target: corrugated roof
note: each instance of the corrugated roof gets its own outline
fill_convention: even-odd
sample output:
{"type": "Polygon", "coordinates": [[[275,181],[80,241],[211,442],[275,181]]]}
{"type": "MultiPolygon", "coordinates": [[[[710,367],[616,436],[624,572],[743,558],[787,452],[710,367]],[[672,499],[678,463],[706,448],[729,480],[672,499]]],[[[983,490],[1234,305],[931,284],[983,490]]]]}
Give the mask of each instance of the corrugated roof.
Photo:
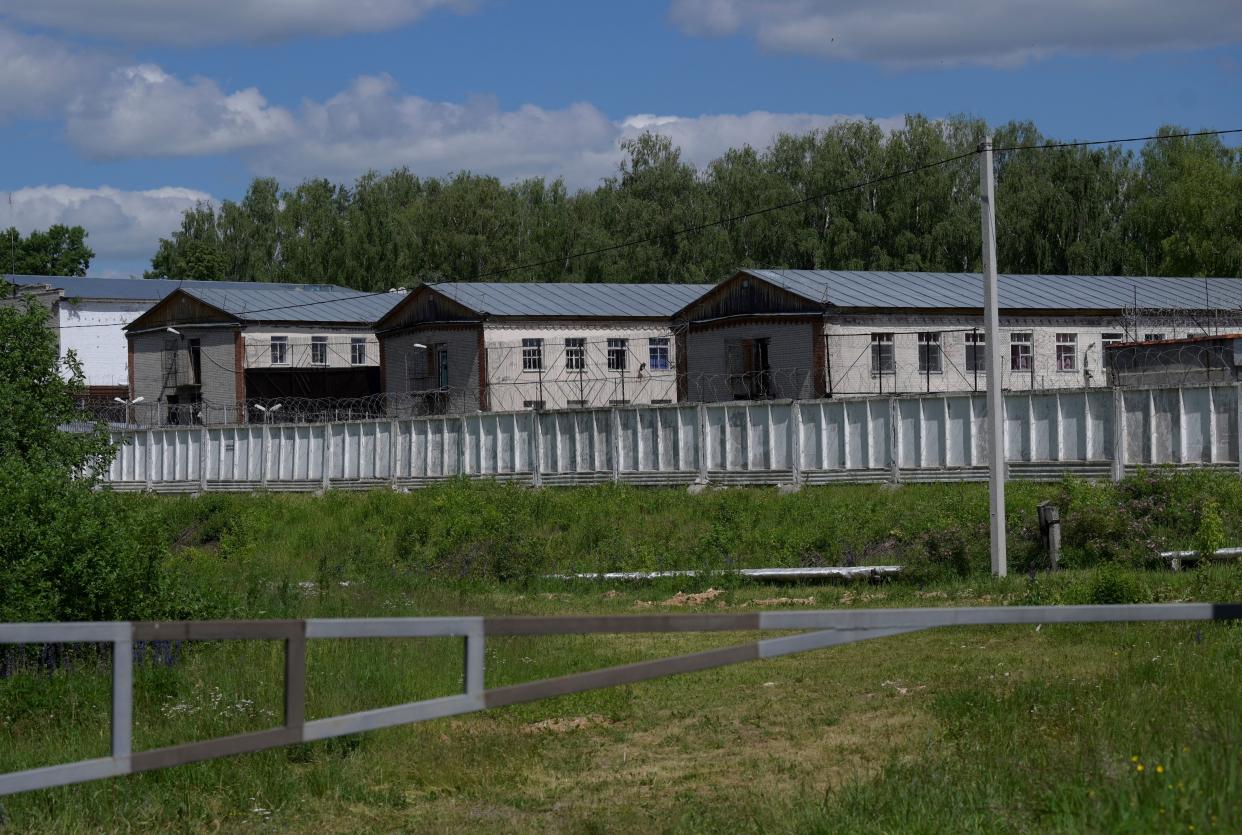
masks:
{"type": "MultiPolygon", "coordinates": [[[[1242,278],[1148,277],[1002,274],[998,276],[999,306],[1003,309],[1062,310],[1117,310],[1135,306],[1142,308],[1209,309],[1242,308],[1242,278]]],[[[808,299],[837,307],[866,308],[982,308],[982,275],[978,273],[793,270],[746,270],[742,271],[808,299]]]]}
{"type": "MultiPolygon", "coordinates": [[[[372,324],[384,316],[405,295],[394,293],[368,293],[327,285],[315,285],[299,290],[297,286],[251,283],[226,287],[210,286],[181,287],[183,292],[246,322],[290,322],[372,324]]],[[[213,286],[217,282],[203,282],[213,286]]]]}
{"type": "Polygon", "coordinates": [[[216,288],[248,288],[259,286],[274,289],[316,290],[320,288],[343,289],[335,285],[317,284],[286,284],[261,282],[120,278],[41,276],[29,275],[7,275],[3,276],[9,282],[23,286],[27,285],[48,284],[63,291],[65,297],[95,300],[142,301],[155,302],[161,300],[176,289],[201,287],[216,288]]]}
{"type": "Polygon", "coordinates": [[[453,300],[479,313],[494,316],[534,317],[667,318],[715,286],[710,284],[561,283],[492,282],[447,282],[429,286],[453,300]]]}

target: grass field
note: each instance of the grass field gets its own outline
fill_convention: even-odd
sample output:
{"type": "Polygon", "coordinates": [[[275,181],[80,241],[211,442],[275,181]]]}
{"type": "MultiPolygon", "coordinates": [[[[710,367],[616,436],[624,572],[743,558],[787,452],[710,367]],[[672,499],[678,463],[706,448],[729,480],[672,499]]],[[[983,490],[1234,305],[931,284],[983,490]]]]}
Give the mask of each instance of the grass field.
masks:
{"type": "MultiPolygon", "coordinates": [[[[15,832],[173,831],[582,832],[1065,832],[1238,831],[1242,829],[1241,716],[1242,627],[1218,624],[957,628],[897,637],[306,745],[2,799],[8,825],[15,832]]],[[[234,498],[204,512],[190,500],[161,506],[189,589],[225,613],[260,617],[755,611],[755,607],[869,607],[1242,599],[1242,567],[1223,565],[1176,573],[1109,564],[1046,575],[992,580],[977,571],[880,585],[754,586],[712,579],[619,588],[394,568],[393,555],[419,541],[382,497],[234,498]],[[719,589],[697,605],[675,605],[676,591],[700,592],[719,589]]],[[[271,726],[280,716],[280,649],[276,644],[221,642],[187,648],[172,666],[153,662],[137,669],[135,746],[142,748],[271,726]]],[[[100,755],[107,751],[107,667],[84,658],[69,669],[0,678],[0,771],[100,755]]],[[[308,718],[455,692],[461,684],[460,644],[447,638],[413,641],[315,641],[308,656],[308,718]]],[[[736,549],[795,535],[752,522],[818,507],[854,549],[916,518],[934,527],[936,503],[960,526],[973,525],[987,493],[971,486],[943,491],[847,490],[782,503],[766,490],[737,530],[721,531],[720,515],[702,514],[695,535],[616,516],[613,538],[666,536],[673,543],[732,537],[736,549]],[[855,535],[833,505],[869,532],[855,535]]],[[[754,634],[494,638],[488,645],[488,687],[751,640],[754,634]]],[[[680,499],[674,491],[632,491],[624,500],[680,499]]],[[[584,537],[573,519],[547,537],[584,537]]],[[[473,506],[479,515],[502,503],[483,494],[473,506]]],[[[792,529],[813,535],[812,517],[792,529]]],[[[1028,503],[1058,487],[1021,495],[1028,503]]],[[[568,492],[538,501],[571,502],[568,492]]]]}

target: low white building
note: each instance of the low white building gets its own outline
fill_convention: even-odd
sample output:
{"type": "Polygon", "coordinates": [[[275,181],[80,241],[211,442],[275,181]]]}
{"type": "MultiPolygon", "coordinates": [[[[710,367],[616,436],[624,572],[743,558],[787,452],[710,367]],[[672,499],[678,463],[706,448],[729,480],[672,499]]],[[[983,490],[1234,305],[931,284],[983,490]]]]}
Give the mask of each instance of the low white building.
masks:
{"type": "MultiPolygon", "coordinates": [[[[678,363],[683,372],[680,399],[701,401],[969,391],[985,389],[987,352],[982,313],[981,274],[854,271],[742,270],[678,312],[674,324],[680,333],[678,363]]],[[[1106,365],[1106,347],[1125,342],[1147,342],[1238,330],[1242,322],[1242,279],[1033,275],[999,275],[1003,386],[1007,389],[1069,389],[1109,385],[1114,379],[1106,365]]]]}
{"type": "Polygon", "coordinates": [[[396,413],[578,408],[636,403],[672,403],[677,399],[676,341],[669,324],[672,313],[709,289],[711,285],[564,283],[443,283],[416,288],[377,324],[383,355],[385,393],[396,413]]]}

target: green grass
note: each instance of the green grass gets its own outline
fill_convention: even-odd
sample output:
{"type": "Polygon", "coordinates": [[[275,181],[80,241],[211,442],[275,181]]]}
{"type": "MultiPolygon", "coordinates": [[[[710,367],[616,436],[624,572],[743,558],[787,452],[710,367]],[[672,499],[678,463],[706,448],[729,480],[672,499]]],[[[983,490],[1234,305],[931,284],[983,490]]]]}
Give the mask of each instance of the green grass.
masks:
{"type": "MultiPolygon", "coordinates": [[[[1242,628],[1218,623],[943,629],[793,656],[0,800],[12,831],[749,832],[1046,832],[1238,831],[1242,818],[1239,763],[1242,628]]],[[[983,487],[830,488],[784,497],[760,489],[691,497],[673,490],[526,491],[457,485],[423,494],[216,497],[158,502],[181,598],[215,614],[262,617],[754,611],[761,599],[810,597],[821,608],[1242,599],[1242,565],[1216,565],[1179,573],[1137,568],[1120,541],[1121,558],[1036,579],[986,577],[972,533],[987,508],[983,487]],[[955,528],[968,546],[964,577],[949,558],[907,580],[878,585],[758,586],[716,576],[635,586],[559,583],[497,568],[494,550],[530,564],[595,568],[613,558],[622,568],[655,565],[798,564],[841,561],[882,562],[953,550],[955,528]],[[677,591],[701,591],[711,584],[723,593],[696,608],[664,604],[677,591]]],[[[135,742],[140,749],[271,726],[280,713],[280,647],[273,642],[215,642],[187,648],[177,666],[141,665],[136,671],[135,742]]],[[[0,678],[0,772],[103,755],[108,746],[106,661],[82,657],[72,669],[0,678]]],[[[446,639],[311,642],[308,660],[308,716],[314,718],[457,692],[462,678],[460,642],[446,639]]],[[[1109,526],[1141,522],[1146,538],[1194,538],[1198,489],[1220,494],[1219,522],[1232,545],[1238,534],[1232,484],[1179,483],[1170,502],[1165,484],[1140,481],[1123,488],[1076,485],[1021,486],[1010,493],[1016,550],[1036,500],[1054,496],[1080,517],[1068,563],[1088,563],[1109,526]],[[1119,500],[1108,519],[1086,514],[1109,497],[1119,500]]],[[[488,687],[741,642],[755,635],[704,634],[491,639],[487,648],[488,687]]]]}

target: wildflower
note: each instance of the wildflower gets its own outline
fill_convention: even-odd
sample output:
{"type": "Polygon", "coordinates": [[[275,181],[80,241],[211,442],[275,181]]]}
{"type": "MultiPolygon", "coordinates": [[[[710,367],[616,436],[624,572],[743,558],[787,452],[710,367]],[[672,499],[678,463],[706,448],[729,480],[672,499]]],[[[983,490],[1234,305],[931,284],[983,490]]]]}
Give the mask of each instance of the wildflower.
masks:
{"type": "Polygon", "coordinates": [[[1163,766],[1158,764],[1155,769],[1157,774],[1161,774],[1164,773],[1164,768],[1163,766]]]}
{"type": "Polygon", "coordinates": [[[1144,766],[1141,762],[1136,765],[1136,771],[1140,773],[1144,771],[1144,766]]]}
{"type": "Polygon", "coordinates": [[[1137,763],[1139,758],[1138,755],[1132,755],[1130,759],[1132,763],[1137,763]]]}

